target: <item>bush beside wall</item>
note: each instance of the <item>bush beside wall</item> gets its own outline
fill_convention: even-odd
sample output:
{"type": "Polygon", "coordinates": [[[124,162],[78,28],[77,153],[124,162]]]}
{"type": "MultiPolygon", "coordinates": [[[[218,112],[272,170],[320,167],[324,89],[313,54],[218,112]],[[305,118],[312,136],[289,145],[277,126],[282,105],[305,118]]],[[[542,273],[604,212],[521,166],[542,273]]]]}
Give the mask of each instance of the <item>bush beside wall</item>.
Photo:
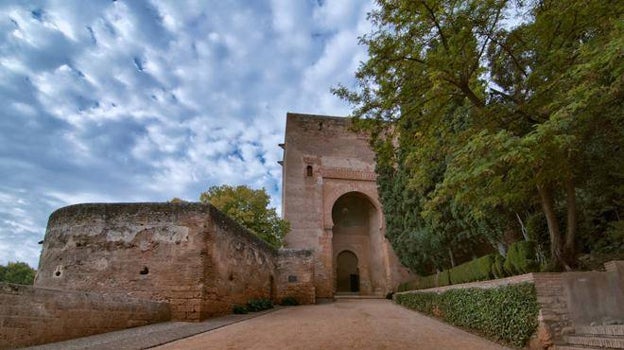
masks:
{"type": "Polygon", "coordinates": [[[453,325],[477,331],[487,337],[496,341],[501,341],[519,347],[523,347],[535,332],[537,327],[538,305],[534,285],[529,283],[518,284],[491,289],[479,289],[475,288],[450,290],[439,294],[435,293],[410,293],[396,294],[394,299],[397,303],[420,312],[435,316],[453,325]]]}
{"type": "Polygon", "coordinates": [[[514,243],[509,247],[506,258],[497,253],[487,255],[449,269],[399,285],[398,292],[420,289],[425,289],[444,286],[492,279],[539,271],[539,265],[536,253],[536,243],[533,241],[519,241],[514,243]]]}
{"type": "Polygon", "coordinates": [[[495,260],[494,254],[490,254],[477,259],[476,259],[464,264],[455,267],[449,270],[451,284],[458,284],[476,281],[488,280],[492,278],[492,267],[491,267],[495,260]]]}
{"type": "Polygon", "coordinates": [[[519,241],[514,243],[509,247],[504,265],[505,270],[511,275],[522,274],[531,272],[535,272],[539,270],[539,264],[536,257],[536,241],[519,241]]]}

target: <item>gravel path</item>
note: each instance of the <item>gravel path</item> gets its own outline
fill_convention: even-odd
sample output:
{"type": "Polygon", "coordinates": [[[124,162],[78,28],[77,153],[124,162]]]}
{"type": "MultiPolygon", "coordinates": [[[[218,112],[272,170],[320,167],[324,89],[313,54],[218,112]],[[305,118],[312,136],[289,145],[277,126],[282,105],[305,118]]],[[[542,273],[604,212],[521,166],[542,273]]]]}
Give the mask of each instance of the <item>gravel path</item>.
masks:
{"type": "Polygon", "coordinates": [[[477,349],[482,350],[507,348],[397,305],[389,301],[377,299],[349,300],[342,299],[334,303],[285,308],[263,316],[210,331],[154,348],[159,350],[176,349],[226,349],[230,350],[247,349],[411,349],[425,350],[430,349],[477,349]]]}

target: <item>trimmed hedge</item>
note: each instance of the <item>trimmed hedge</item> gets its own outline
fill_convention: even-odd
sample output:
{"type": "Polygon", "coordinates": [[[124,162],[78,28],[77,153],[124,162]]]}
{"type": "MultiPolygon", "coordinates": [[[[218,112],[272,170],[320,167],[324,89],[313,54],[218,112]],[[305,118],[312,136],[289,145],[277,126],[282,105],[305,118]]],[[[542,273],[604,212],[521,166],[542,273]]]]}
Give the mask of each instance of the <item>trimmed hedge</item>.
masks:
{"type": "Polygon", "coordinates": [[[490,289],[479,289],[475,288],[450,290],[440,294],[427,292],[423,293],[408,293],[395,295],[395,301],[399,304],[424,313],[435,316],[453,325],[477,331],[487,337],[496,341],[501,341],[519,347],[524,347],[537,328],[538,305],[534,285],[529,283],[523,283],[490,289]]]}
{"type": "Polygon", "coordinates": [[[477,259],[476,259],[464,264],[455,267],[449,270],[451,284],[458,284],[476,281],[479,281],[491,279],[493,276],[491,267],[495,260],[494,254],[490,254],[477,259]]]}
{"type": "Polygon", "coordinates": [[[490,254],[452,268],[399,285],[398,290],[399,292],[411,290],[432,288],[444,286],[492,279],[539,271],[539,263],[537,259],[536,243],[533,241],[519,241],[514,243],[509,247],[506,258],[497,253],[490,254]]]}
{"type": "Polygon", "coordinates": [[[507,251],[507,257],[504,264],[504,267],[507,272],[512,275],[539,271],[539,264],[537,260],[536,249],[536,241],[519,241],[512,244],[507,251]]]}
{"type": "Polygon", "coordinates": [[[504,265],[505,259],[502,255],[498,254],[495,254],[494,259],[494,261],[492,265],[492,274],[493,274],[495,278],[503,278],[507,276],[507,274],[505,270],[504,269],[504,265]]]}

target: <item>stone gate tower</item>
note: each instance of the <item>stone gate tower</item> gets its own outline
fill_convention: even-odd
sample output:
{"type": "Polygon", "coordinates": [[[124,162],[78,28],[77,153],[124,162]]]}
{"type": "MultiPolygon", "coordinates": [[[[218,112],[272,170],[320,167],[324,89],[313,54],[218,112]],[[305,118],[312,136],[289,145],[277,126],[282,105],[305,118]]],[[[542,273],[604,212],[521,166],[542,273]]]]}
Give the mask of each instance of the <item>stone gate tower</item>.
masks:
{"type": "Polygon", "coordinates": [[[283,178],[282,203],[283,217],[291,223],[291,231],[285,238],[286,248],[297,248],[312,249],[315,257],[314,272],[314,282],[317,298],[333,298],[336,293],[382,296],[395,289],[398,284],[409,276],[408,272],[399,262],[385,236],[385,223],[377,193],[374,154],[370,148],[367,136],[350,131],[351,122],[348,118],[288,113],[286,127],[283,159],[283,178]]]}

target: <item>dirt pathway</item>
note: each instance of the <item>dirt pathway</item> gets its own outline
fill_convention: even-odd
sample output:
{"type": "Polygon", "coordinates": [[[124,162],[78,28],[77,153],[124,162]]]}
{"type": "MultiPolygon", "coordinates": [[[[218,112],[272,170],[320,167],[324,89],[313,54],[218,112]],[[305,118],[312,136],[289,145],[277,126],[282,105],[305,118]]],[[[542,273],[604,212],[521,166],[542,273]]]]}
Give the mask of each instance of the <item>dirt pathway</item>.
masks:
{"type": "Polygon", "coordinates": [[[207,332],[155,348],[160,350],[171,349],[226,349],[230,350],[247,349],[412,349],[424,350],[432,349],[477,349],[482,350],[506,348],[445,324],[436,320],[398,306],[387,300],[366,299],[362,300],[341,300],[330,304],[290,307],[256,318],[207,332]]]}

